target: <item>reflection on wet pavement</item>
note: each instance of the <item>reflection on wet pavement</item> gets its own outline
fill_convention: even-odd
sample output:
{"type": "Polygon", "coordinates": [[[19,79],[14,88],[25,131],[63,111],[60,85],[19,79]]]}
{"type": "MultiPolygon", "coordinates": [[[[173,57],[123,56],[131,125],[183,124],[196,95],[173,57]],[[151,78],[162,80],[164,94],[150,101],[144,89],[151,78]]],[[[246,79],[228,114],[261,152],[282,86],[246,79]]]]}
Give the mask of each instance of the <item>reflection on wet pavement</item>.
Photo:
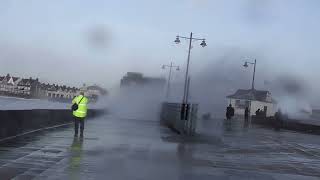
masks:
{"type": "Polygon", "coordinates": [[[318,179],[320,175],[320,141],[318,136],[284,131],[276,131],[251,125],[250,121],[246,121],[234,119],[230,121],[220,120],[200,120],[198,128],[198,134],[193,137],[183,137],[173,133],[165,127],[161,127],[157,121],[119,118],[109,115],[98,119],[86,121],[85,139],[73,138],[73,131],[72,126],[60,128],[18,138],[1,144],[0,149],[0,179],[113,179],[179,179],[184,180],[201,179],[318,179]]]}

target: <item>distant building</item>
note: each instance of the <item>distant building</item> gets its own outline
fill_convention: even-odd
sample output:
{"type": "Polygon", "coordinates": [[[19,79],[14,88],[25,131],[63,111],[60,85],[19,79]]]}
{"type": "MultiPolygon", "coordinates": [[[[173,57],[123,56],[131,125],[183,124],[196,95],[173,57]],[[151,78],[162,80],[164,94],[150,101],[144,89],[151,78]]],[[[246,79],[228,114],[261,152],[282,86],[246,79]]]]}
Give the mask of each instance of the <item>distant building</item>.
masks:
{"type": "Polygon", "coordinates": [[[108,94],[107,90],[97,85],[88,86],[85,84],[80,88],[80,92],[81,91],[85,92],[85,95],[92,101],[97,101],[99,97],[104,96],[108,94]]]}
{"type": "Polygon", "coordinates": [[[105,89],[97,85],[92,85],[94,86],[88,86],[87,89],[88,96],[92,95],[103,96],[108,94],[108,91],[105,89]]]}
{"type": "Polygon", "coordinates": [[[250,90],[252,89],[248,90],[238,89],[234,94],[227,96],[228,102],[230,104],[235,108],[235,114],[238,115],[244,115],[245,108],[248,107],[251,115],[255,115],[255,112],[259,109],[265,112],[267,117],[275,115],[274,114],[275,102],[272,98],[270,91],[250,90]]]}
{"type": "Polygon", "coordinates": [[[143,75],[142,73],[132,72],[127,72],[127,73],[121,80],[120,85],[121,87],[135,85],[133,86],[138,85],[142,85],[144,80],[143,79],[143,75]]]}
{"type": "Polygon", "coordinates": [[[40,90],[40,84],[38,78],[36,79],[28,78],[30,79],[21,79],[17,84],[18,95],[19,94],[20,94],[24,96],[35,97],[37,97],[40,90]]]}
{"type": "Polygon", "coordinates": [[[0,76],[0,95],[27,98],[43,98],[52,100],[65,101],[69,101],[73,98],[78,95],[80,91],[84,91],[89,98],[93,100],[97,100],[99,96],[108,94],[106,90],[96,85],[92,86],[84,86],[80,88],[72,87],[68,87],[64,85],[49,84],[39,82],[38,78],[34,79],[30,77],[31,78],[23,78],[12,76],[9,73],[5,76],[0,76]]]}
{"type": "Polygon", "coordinates": [[[72,99],[76,96],[79,95],[80,91],[86,92],[85,93],[85,94],[89,99],[94,101],[98,100],[98,97],[102,96],[107,95],[107,91],[104,89],[96,85],[90,86],[86,86],[85,84],[80,88],[71,87],[55,85],[55,84],[52,85],[48,84],[44,84],[42,90],[43,88],[44,93],[41,93],[46,97],[49,99],[54,100],[68,100],[72,99]]]}
{"type": "Polygon", "coordinates": [[[43,84],[43,89],[44,93],[43,93],[48,99],[57,100],[67,99],[71,99],[78,95],[80,90],[79,88],[71,87],[61,86],[53,84],[52,85],[48,84],[44,85],[43,84]]]}
{"type": "Polygon", "coordinates": [[[12,76],[9,74],[8,74],[5,76],[0,77],[0,93],[1,95],[10,96],[22,97],[29,98],[36,97],[38,93],[40,86],[39,88],[39,83],[38,79],[31,79],[33,78],[25,79],[21,78],[12,76]]]}
{"type": "Polygon", "coordinates": [[[5,75],[7,76],[0,77],[0,90],[2,94],[8,94],[6,95],[13,94],[14,94],[17,89],[17,85],[21,79],[17,77],[14,77],[9,74],[5,75]]]}
{"type": "Polygon", "coordinates": [[[165,85],[166,81],[164,78],[158,78],[148,77],[144,77],[142,73],[134,72],[127,72],[127,73],[121,80],[120,85],[121,87],[128,86],[139,86],[150,85],[154,85],[163,87],[165,85]]]}

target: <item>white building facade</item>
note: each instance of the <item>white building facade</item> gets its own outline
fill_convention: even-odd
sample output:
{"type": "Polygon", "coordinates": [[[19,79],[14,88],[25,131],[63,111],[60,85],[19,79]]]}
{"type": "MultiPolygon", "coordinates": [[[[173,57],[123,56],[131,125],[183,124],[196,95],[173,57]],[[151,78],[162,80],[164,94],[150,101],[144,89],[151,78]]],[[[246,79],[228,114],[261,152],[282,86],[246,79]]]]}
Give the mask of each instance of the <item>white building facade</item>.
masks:
{"type": "Polygon", "coordinates": [[[248,107],[250,112],[250,115],[255,115],[257,110],[260,109],[260,111],[264,112],[267,117],[274,116],[275,110],[275,102],[272,98],[271,93],[268,91],[252,90],[247,90],[239,89],[234,94],[227,96],[228,102],[228,104],[230,104],[234,107],[235,111],[235,115],[238,115],[243,116],[245,111],[245,108],[248,107]]]}

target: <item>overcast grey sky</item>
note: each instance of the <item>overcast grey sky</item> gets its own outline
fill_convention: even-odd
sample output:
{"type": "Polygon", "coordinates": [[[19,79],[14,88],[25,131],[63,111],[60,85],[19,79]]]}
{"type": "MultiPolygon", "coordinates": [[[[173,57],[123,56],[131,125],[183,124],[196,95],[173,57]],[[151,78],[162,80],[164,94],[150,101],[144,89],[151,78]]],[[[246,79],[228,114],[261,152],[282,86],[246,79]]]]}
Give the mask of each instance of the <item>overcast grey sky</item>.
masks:
{"type": "MultiPolygon", "coordinates": [[[[192,74],[201,73],[203,69],[218,62],[222,58],[216,58],[238,51],[232,57],[232,63],[241,65],[245,57],[258,58],[261,80],[276,78],[275,74],[292,73],[306,80],[316,80],[318,76],[320,39],[319,33],[320,1],[316,0],[163,0],[159,1],[145,0],[128,1],[120,0],[107,1],[99,0],[30,0],[26,1],[18,0],[0,0],[0,74],[12,73],[16,75],[39,77],[42,81],[46,81],[79,86],[84,82],[100,84],[108,88],[118,84],[121,77],[128,71],[140,71],[151,76],[164,76],[165,72],[160,67],[171,60],[176,64],[184,67],[187,53],[187,43],[183,41],[181,45],[176,45],[172,43],[177,34],[188,36],[191,30],[198,37],[207,39],[208,47],[203,48],[194,43],[192,55],[192,74]],[[89,40],[96,31],[103,35],[104,43],[97,46],[89,40]]],[[[184,76],[177,73],[178,78],[184,76]]]]}

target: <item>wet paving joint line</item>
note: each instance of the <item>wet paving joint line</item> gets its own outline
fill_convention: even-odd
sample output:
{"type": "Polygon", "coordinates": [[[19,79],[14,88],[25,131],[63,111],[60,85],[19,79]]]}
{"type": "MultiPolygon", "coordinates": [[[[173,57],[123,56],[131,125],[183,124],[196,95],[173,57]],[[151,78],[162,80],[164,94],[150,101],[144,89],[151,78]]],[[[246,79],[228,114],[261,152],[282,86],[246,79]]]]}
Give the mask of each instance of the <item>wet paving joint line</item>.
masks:
{"type": "MultiPolygon", "coordinates": [[[[315,177],[319,177],[320,175],[318,172],[318,171],[309,172],[299,171],[300,170],[296,168],[291,166],[284,168],[286,167],[278,167],[278,169],[276,172],[273,168],[267,168],[263,166],[258,167],[246,166],[242,166],[239,164],[226,164],[223,162],[210,162],[209,166],[215,168],[219,168],[237,170],[252,171],[257,172],[257,171],[261,172],[272,173],[277,173],[284,174],[282,173],[289,174],[294,174],[310,176],[315,177]]],[[[197,164],[200,165],[202,164],[197,164]]]]}
{"type": "Polygon", "coordinates": [[[265,137],[272,141],[277,143],[278,145],[283,146],[287,146],[287,148],[289,151],[293,149],[297,151],[301,152],[310,156],[312,156],[320,159],[320,156],[312,153],[308,152],[302,148],[308,149],[310,149],[306,147],[295,143],[293,143],[291,144],[280,141],[280,140],[269,137],[265,137]]]}
{"type": "MultiPolygon", "coordinates": [[[[303,149],[306,149],[310,151],[311,148],[306,147],[295,143],[292,144],[294,144],[294,148],[295,148],[300,151],[311,156],[312,156],[316,157],[320,159],[320,156],[312,153],[305,150],[303,149]]],[[[313,149],[312,151],[314,151],[313,149]]]]}
{"type": "Polygon", "coordinates": [[[25,158],[29,156],[31,156],[32,153],[28,154],[26,154],[26,155],[21,157],[17,159],[12,160],[6,164],[5,164],[1,166],[0,167],[1,168],[5,167],[13,163],[19,163],[19,161],[24,159],[25,158]]]}
{"type": "Polygon", "coordinates": [[[44,128],[42,128],[30,131],[23,133],[13,136],[8,137],[1,139],[0,138],[0,143],[8,140],[23,136],[29,134],[41,131],[52,129],[65,126],[73,124],[71,123],[64,123],[66,124],[55,125],[57,126],[52,126],[44,128]]]}
{"type": "Polygon", "coordinates": [[[47,157],[47,155],[45,154],[47,154],[45,150],[49,150],[47,149],[49,148],[45,147],[40,149],[30,152],[32,153],[28,153],[25,155],[13,160],[11,160],[7,163],[0,166],[0,168],[2,168],[7,166],[11,164],[17,163],[21,163],[25,161],[23,160],[28,160],[30,158],[34,159],[35,157],[38,158],[47,157]],[[45,155],[40,155],[43,154],[45,155]]]}
{"type": "MultiPolygon", "coordinates": [[[[42,156],[40,157],[41,156],[31,157],[35,154],[33,153],[27,155],[5,164],[2,166],[0,166],[0,169],[5,168],[13,168],[24,169],[26,170],[22,172],[22,174],[26,173],[32,170],[33,169],[37,169],[43,172],[49,169],[65,159],[65,156],[63,157],[58,158],[57,161],[45,162],[30,162],[30,160],[28,160],[28,157],[33,158],[42,158],[42,156]],[[16,166],[19,165],[24,165],[24,166],[20,167],[16,166]],[[26,165],[30,167],[25,168],[25,164],[26,165]]],[[[47,155],[43,156],[46,157],[46,156],[47,155]]],[[[21,175],[20,173],[19,175],[21,175]]]]}

